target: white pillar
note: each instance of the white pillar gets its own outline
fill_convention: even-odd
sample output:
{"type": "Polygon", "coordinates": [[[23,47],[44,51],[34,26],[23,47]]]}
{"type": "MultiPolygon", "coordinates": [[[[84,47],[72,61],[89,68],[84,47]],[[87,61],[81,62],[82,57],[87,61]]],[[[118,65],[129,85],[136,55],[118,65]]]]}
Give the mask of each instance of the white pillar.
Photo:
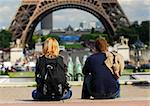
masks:
{"type": "Polygon", "coordinates": [[[23,48],[12,48],[11,51],[10,55],[10,59],[11,63],[15,63],[16,61],[17,60],[23,57],[23,48]]]}

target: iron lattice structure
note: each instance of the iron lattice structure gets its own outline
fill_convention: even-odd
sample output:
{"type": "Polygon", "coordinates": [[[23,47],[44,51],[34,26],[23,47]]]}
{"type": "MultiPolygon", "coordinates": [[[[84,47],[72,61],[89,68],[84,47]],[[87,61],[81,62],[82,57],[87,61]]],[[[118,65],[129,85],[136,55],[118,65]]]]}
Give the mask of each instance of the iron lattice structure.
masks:
{"type": "Polygon", "coordinates": [[[23,45],[31,41],[31,38],[36,26],[44,17],[53,12],[61,9],[68,8],[74,8],[83,10],[90,13],[96,17],[97,19],[101,21],[109,35],[111,35],[113,36],[117,28],[121,27],[122,26],[129,26],[129,22],[127,18],[117,0],[22,0],[21,6],[19,8],[14,19],[13,20],[9,28],[9,29],[12,33],[12,38],[14,41],[19,38],[21,41],[21,42],[23,45]]]}

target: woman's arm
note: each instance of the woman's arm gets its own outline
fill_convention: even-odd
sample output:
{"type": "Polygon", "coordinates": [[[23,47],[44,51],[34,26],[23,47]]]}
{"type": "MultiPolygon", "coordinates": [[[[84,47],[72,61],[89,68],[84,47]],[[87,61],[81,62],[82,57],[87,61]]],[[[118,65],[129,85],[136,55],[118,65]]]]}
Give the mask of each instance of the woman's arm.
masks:
{"type": "Polygon", "coordinates": [[[35,73],[35,80],[37,83],[37,78],[40,71],[40,67],[39,69],[40,65],[39,67],[40,63],[40,58],[38,58],[36,62],[35,73]]]}
{"type": "Polygon", "coordinates": [[[82,73],[85,75],[89,75],[87,74],[91,73],[90,66],[89,58],[87,58],[86,62],[85,60],[85,65],[83,66],[82,73]]]}

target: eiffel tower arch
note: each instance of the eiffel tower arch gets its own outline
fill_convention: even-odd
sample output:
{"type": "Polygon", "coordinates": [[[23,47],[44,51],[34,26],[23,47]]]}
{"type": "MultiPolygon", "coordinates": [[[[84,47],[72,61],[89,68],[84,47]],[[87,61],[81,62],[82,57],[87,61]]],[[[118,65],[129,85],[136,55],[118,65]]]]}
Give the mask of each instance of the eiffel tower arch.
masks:
{"type": "Polygon", "coordinates": [[[31,41],[32,35],[38,23],[45,17],[49,14],[53,12],[61,9],[70,8],[74,8],[78,9],[83,10],[90,13],[96,17],[97,19],[101,21],[104,26],[106,30],[109,35],[113,36],[117,28],[118,28],[124,25],[127,26],[129,25],[129,22],[127,18],[119,4],[117,0],[22,0],[21,6],[19,8],[17,12],[15,17],[11,23],[9,29],[12,33],[12,40],[14,40],[14,41],[19,38],[21,40],[21,44],[24,45],[27,43],[29,43],[31,41]]]}

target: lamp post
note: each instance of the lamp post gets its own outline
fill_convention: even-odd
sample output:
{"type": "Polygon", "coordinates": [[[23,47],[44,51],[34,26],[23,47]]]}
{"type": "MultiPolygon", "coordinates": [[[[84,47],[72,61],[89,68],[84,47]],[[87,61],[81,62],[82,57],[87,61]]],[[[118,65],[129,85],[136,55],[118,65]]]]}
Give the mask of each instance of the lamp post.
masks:
{"type": "Polygon", "coordinates": [[[142,42],[138,39],[133,45],[133,46],[135,50],[135,58],[136,66],[133,72],[137,72],[135,71],[141,72],[140,67],[140,63],[142,52],[141,54],[141,49],[144,48],[144,43],[142,42]]]}

